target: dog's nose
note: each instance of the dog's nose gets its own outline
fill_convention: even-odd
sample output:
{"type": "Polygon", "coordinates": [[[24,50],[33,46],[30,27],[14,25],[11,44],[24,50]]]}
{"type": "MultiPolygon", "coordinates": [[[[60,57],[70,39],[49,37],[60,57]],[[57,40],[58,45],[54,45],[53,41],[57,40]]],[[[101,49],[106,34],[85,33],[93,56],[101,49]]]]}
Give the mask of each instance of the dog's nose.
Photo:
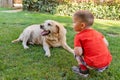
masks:
{"type": "Polygon", "coordinates": [[[40,28],[43,29],[45,27],[42,25],[40,25],[40,28]]]}

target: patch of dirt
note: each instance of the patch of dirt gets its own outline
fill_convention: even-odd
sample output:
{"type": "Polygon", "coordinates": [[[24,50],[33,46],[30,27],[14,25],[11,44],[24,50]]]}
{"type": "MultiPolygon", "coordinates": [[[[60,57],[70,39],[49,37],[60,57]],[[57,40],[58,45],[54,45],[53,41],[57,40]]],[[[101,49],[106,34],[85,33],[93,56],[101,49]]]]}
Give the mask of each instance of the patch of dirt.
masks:
{"type": "Polygon", "coordinates": [[[5,10],[0,12],[13,13],[14,13],[22,11],[22,9],[18,9],[14,10],[5,10]]]}
{"type": "Polygon", "coordinates": [[[120,36],[119,34],[108,33],[107,35],[112,37],[116,37],[120,36]]]}

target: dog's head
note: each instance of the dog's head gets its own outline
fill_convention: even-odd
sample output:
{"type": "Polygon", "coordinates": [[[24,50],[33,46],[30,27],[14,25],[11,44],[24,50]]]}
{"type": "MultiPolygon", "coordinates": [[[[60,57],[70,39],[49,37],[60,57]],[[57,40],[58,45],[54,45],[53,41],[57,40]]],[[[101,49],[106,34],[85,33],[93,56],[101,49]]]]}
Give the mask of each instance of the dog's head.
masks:
{"type": "Polygon", "coordinates": [[[59,27],[56,21],[50,20],[46,20],[43,25],[40,26],[41,29],[43,29],[42,35],[45,36],[43,35],[47,35],[51,33],[59,33],[59,27]]]}
{"type": "Polygon", "coordinates": [[[44,30],[41,32],[42,37],[43,36],[45,36],[50,34],[50,31],[45,29],[44,26],[45,25],[40,25],[40,29],[44,30]]]}

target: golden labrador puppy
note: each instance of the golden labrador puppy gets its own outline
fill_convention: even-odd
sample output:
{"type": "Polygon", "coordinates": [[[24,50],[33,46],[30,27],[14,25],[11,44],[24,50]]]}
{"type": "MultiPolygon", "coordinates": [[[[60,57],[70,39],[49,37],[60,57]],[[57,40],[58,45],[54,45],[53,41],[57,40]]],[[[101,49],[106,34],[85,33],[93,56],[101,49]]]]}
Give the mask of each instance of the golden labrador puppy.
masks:
{"type": "Polygon", "coordinates": [[[65,30],[64,26],[57,22],[52,20],[47,20],[43,23],[45,24],[39,25],[33,25],[29,26],[25,29],[24,30],[21,34],[18,39],[12,41],[12,43],[13,43],[17,42],[22,41],[22,46],[23,44],[24,49],[28,49],[29,47],[28,48],[27,43],[34,44],[42,44],[43,46],[44,51],[45,49],[45,56],[51,57],[50,56],[50,49],[48,48],[53,47],[57,47],[61,46],[68,51],[72,53],[74,53],[73,49],[72,49],[67,45],[66,40],[66,28],[65,30]]]}

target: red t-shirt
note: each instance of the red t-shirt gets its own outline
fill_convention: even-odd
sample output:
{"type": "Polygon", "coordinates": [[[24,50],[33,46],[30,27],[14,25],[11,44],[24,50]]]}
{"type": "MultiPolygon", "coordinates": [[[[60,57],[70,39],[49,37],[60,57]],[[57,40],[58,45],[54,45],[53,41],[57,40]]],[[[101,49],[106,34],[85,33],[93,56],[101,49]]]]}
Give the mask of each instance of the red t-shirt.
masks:
{"type": "Polygon", "coordinates": [[[106,66],[109,65],[112,60],[112,57],[108,49],[106,44],[105,43],[103,39],[104,37],[102,34],[93,29],[86,29],[81,32],[77,34],[76,35],[74,39],[74,47],[82,47],[83,51],[83,54],[84,60],[87,64],[87,65],[92,67],[101,68],[106,66]]]}

